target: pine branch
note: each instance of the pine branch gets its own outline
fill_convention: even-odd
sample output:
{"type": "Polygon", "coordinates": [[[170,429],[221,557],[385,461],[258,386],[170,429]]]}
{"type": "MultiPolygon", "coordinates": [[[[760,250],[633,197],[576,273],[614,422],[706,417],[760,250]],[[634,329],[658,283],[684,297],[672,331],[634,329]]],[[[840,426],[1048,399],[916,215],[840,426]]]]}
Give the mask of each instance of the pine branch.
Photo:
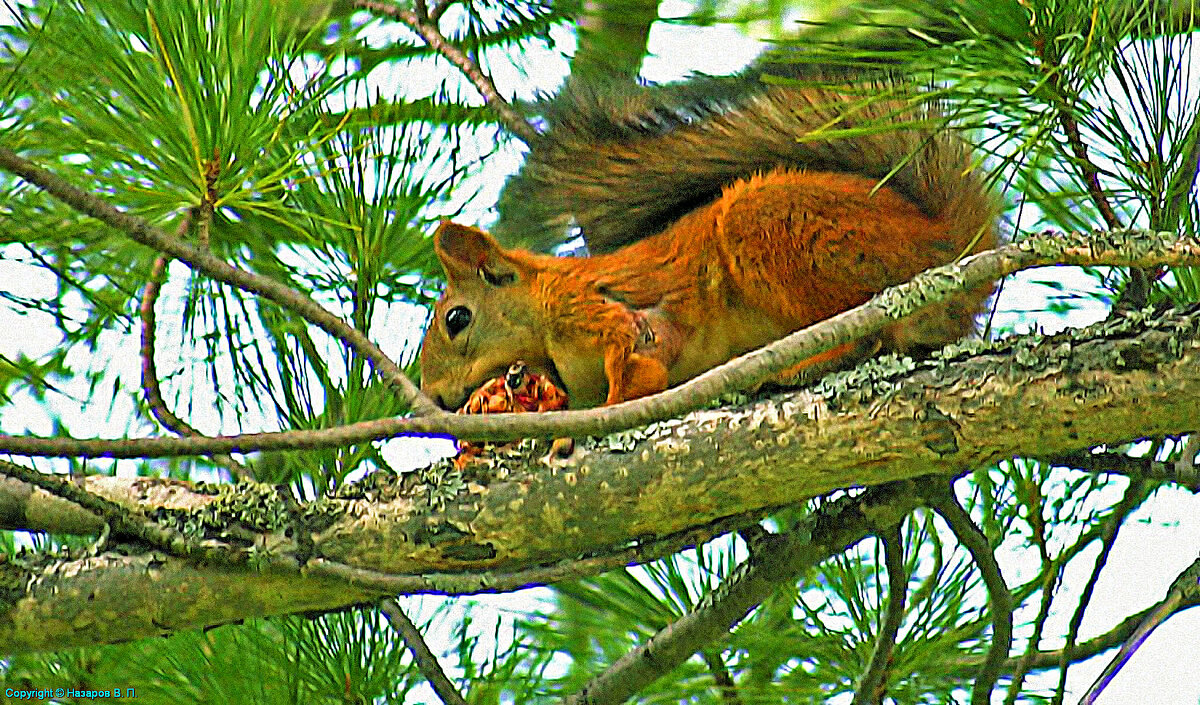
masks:
{"type": "Polygon", "coordinates": [[[958,502],[950,485],[930,480],[930,488],[925,491],[931,507],[945,520],[956,537],[971,555],[979,569],[988,592],[988,608],[992,623],[992,643],[976,675],[972,691],[972,705],[988,705],[991,701],[991,693],[1002,672],[1012,645],[1013,598],[986,537],[979,529],[966,511],[958,502]]]}
{"type": "MultiPolygon", "coordinates": [[[[200,271],[252,291],[271,292],[270,299],[285,302],[309,320],[356,348],[398,385],[412,391],[414,406],[427,404],[433,409],[425,416],[375,420],[316,430],[249,434],[203,438],[167,438],[108,440],[89,440],[0,435],[0,452],[22,455],[56,457],[161,457],[275,450],[330,448],[409,435],[452,435],[463,440],[505,441],[531,437],[546,438],[604,434],[678,416],[702,407],[724,393],[749,388],[775,377],[779,372],[827,350],[869,336],[889,324],[952,295],[1025,268],[1055,264],[1150,266],[1200,265],[1200,243],[1178,238],[1171,234],[1146,232],[1043,234],[922,273],[909,282],[887,290],[861,306],[838,315],[715,368],[663,393],[613,406],[594,409],[533,414],[449,415],[435,408],[365,336],[301,295],[274,281],[235,269],[134,219],[140,228],[157,235],[146,240],[195,258],[194,266],[200,271]]],[[[128,217],[113,210],[113,217],[123,224],[128,217]]],[[[147,237],[139,229],[134,239],[147,237]]],[[[0,167],[6,151],[0,148],[0,167]]]]}
{"type": "Polygon", "coordinates": [[[452,44],[441,32],[437,21],[448,2],[435,9],[439,14],[432,15],[420,6],[414,11],[404,9],[398,5],[382,0],[354,0],[354,5],[370,12],[386,16],[407,26],[423,38],[430,47],[449,61],[472,83],[508,130],[529,144],[539,137],[536,131],[500,94],[490,77],[483,72],[478,63],[452,44]]]}
{"type": "Polygon", "coordinates": [[[1067,673],[1084,615],[1094,592],[1096,584],[1127,516],[1145,501],[1149,495],[1144,480],[1132,478],[1123,497],[1106,520],[1101,542],[1101,547],[1092,571],[1080,597],[1077,607],[1070,620],[1066,642],[1061,652],[1059,667],[1060,674],[1058,684],[1052,701],[1052,705],[1062,705],[1065,695],[1067,673]]]}
{"type": "Polygon", "coordinates": [[[856,497],[843,497],[822,505],[787,534],[767,536],[752,548],[750,557],[716,590],[710,593],[691,611],[618,660],[564,701],[568,705],[599,705],[623,702],[649,684],[668,673],[704,647],[721,639],[781,584],[795,581],[796,577],[830,556],[843,551],[872,533],[885,531],[901,522],[921,501],[913,483],[904,482],[872,488],[856,497]]]}
{"type": "Polygon", "coordinates": [[[445,705],[467,705],[466,701],[442,669],[436,657],[429,648],[419,630],[394,599],[389,598],[381,601],[380,608],[394,628],[398,632],[408,648],[421,673],[445,705]]]}
{"type": "MultiPolygon", "coordinates": [[[[1051,94],[1051,106],[1056,112],[1072,156],[1072,162],[1079,171],[1089,196],[1107,227],[1112,231],[1126,227],[1113,207],[1099,179],[1100,169],[1090,157],[1088,145],[1081,133],[1072,103],[1080,100],[1081,91],[1065,85],[1062,76],[1065,57],[1057,51],[1058,40],[1039,19],[1039,12],[1033,8],[1029,11],[1031,39],[1051,94]]],[[[1113,310],[1126,310],[1145,306],[1149,299],[1151,279],[1156,275],[1144,268],[1134,268],[1129,271],[1130,278],[1113,310]]]]}
{"type": "MultiPolygon", "coordinates": [[[[417,413],[437,416],[445,414],[418,390],[397,365],[362,333],[302,294],[275,280],[234,267],[208,252],[167,234],[140,218],[120,211],[101,199],[74,187],[64,179],[19,156],[8,148],[0,146],[0,167],[26,180],[77,211],[95,218],[124,233],[137,242],[181,261],[193,269],[222,282],[261,296],[292,311],[349,346],[369,361],[381,375],[417,413]]],[[[233,448],[212,451],[230,453],[233,448]]]]}
{"type": "Polygon", "coordinates": [[[651,28],[658,19],[659,7],[655,0],[594,0],[585,4],[577,20],[577,33],[579,45],[571,62],[571,70],[567,80],[573,84],[598,85],[617,77],[630,83],[637,79],[646,53],[651,28]]]}
{"type": "Polygon", "coordinates": [[[1078,92],[1065,85],[1062,76],[1064,57],[1058,54],[1056,37],[1050,35],[1039,18],[1038,9],[1030,9],[1030,33],[1035,52],[1051,92],[1052,103],[1056,109],[1059,122],[1066,136],[1068,145],[1074,157],[1074,164],[1079,169],[1090,197],[1108,228],[1112,230],[1123,229],[1124,225],[1116,214],[1099,179],[1100,170],[1090,158],[1088,147],[1082,136],[1070,100],[1078,98],[1078,92]]]}
{"type": "Polygon", "coordinates": [[[867,669],[859,681],[852,705],[882,705],[886,691],[886,687],[897,635],[905,617],[908,575],[904,562],[904,552],[900,523],[880,533],[880,540],[883,544],[885,562],[888,578],[888,596],[886,610],[867,669]]]}

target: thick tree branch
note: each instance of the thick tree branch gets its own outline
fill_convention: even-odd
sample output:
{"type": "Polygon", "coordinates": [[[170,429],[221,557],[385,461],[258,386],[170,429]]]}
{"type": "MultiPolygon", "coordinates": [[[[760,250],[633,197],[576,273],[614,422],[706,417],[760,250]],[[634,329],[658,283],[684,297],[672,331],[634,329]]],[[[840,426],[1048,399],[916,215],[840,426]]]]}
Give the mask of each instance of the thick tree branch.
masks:
{"type": "Polygon", "coordinates": [[[339,578],[356,587],[383,593],[428,593],[471,594],[508,592],[524,588],[593,576],[617,568],[649,562],[698,546],[722,534],[756,524],[758,517],[741,515],[649,540],[640,539],[635,545],[619,549],[611,549],[594,556],[566,558],[553,563],[535,566],[510,572],[481,570],[468,573],[386,574],[378,571],[354,567],[320,558],[309,561],[305,571],[312,575],[339,578]]]}
{"type": "Polygon", "coordinates": [[[75,484],[69,478],[41,473],[36,470],[0,460],[0,474],[17,480],[64,499],[99,516],[108,526],[121,535],[135,537],[153,545],[166,548],[177,556],[196,555],[198,547],[172,528],[155,523],[142,515],[140,509],[120,504],[75,484]]]}
{"type": "Polygon", "coordinates": [[[370,601],[378,595],[359,591],[341,581],[277,572],[262,572],[208,564],[192,566],[182,559],[151,552],[128,555],[109,553],[70,560],[58,559],[41,567],[20,566],[14,557],[0,564],[0,601],[5,623],[0,629],[0,650],[9,653],[62,649],[74,646],[106,644],[163,635],[203,625],[217,625],[240,621],[249,617],[315,611],[370,601]]]}
{"type": "Polygon", "coordinates": [[[0,436],[0,453],[62,457],[151,457],[336,447],[408,435],[452,435],[465,440],[508,440],[603,434],[678,416],[702,407],[725,392],[750,388],[776,376],[781,371],[826,350],[876,332],[889,323],[948,296],[1028,267],[1057,263],[1074,264],[1148,266],[1158,264],[1200,266],[1200,242],[1176,238],[1173,234],[1139,231],[1113,233],[1044,234],[974,256],[959,263],[929,270],[907,283],[884,291],[867,303],[742,356],[663,393],[613,406],[587,410],[505,415],[454,415],[436,411],[425,417],[368,421],[323,430],[249,434],[201,439],[181,438],[126,439],[121,441],[0,436]]]}
{"type": "MultiPolygon", "coordinates": [[[[254,554],[252,547],[259,536],[236,526],[225,526],[221,532],[223,537],[240,539],[244,544],[220,546],[200,541],[184,528],[167,521],[151,519],[146,512],[166,508],[157,504],[124,502],[107,496],[88,487],[87,482],[77,483],[65,477],[41,473],[35,470],[0,460],[0,474],[71,502],[78,507],[89,511],[103,520],[99,527],[110,529],[114,535],[133,538],[173,555],[199,561],[236,566],[244,565],[253,560],[260,567],[271,567],[273,557],[254,554]]],[[[295,561],[284,556],[280,565],[286,570],[295,571],[295,561]]],[[[201,498],[191,506],[202,508],[219,498],[210,494],[208,502],[201,498]]],[[[14,528],[27,530],[31,527],[19,526],[14,528]]],[[[179,487],[187,484],[176,481],[179,487]]]]}
{"type": "Polygon", "coordinates": [[[724,522],[722,531],[745,526],[772,509],[852,486],[870,486],[931,473],[948,476],[1014,456],[1051,457],[1098,445],[1184,433],[1197,425],[1195,399],[1200,397],[1200,311],[1125,319],[1049,338],[1020,338],[916,366],[877,361],[826,381],[816,390],[765,399],[740,408],[711,410],[595,441],[582,441],[572,458],[545,464],[545,445],[527,441],[512,452],[459,471],[448,461],[396,478],[382,471],[296,511],[273,488],[250,484],[198,491],[185,483],[147,478],[81,477],[80,488],[182,530],[212,550],[246,552],[248,564],[188,566],[185,560],[155,553],[153,572],[109,560],[72,561],[47,570],[13,564],[15,592],[0,593],[0,641],[15,649],[60,647],[141,637],[164,631],[145,616],[169,614],[170,629],[213,624],[302,603],[302,609],[327,609],[389,593],[427,591],[454,593],[500,589],[607,569],[610,555],[627,562],[653,559],[677,549],[680,543],[656,543],[663,553],[630,551],[631,544],[724,522]],[[256,598],[235,618],[238,596],[225,590],[192,600],[222,600],[220,605],[193,604],[182,616],[175,617],[172,580],[202,581],[209,572],[226,587],[238,579],[285,592],[268,601],[256,598]],[[71,624],[69,614],[104,624],[103,630],[45,632],[44,624],[71,624]],[[126,617],[119,596],[144,593],[155,605],[126,617]],[[69,586],[77,575],[81,585],[104,584],[105,592],[89,603],[69,586]],[[5,620],[19,604],[37,619],[5,620]],[[321,601],[302,594],[312,580],[320,587],[321,601]],[[281,573],[295,582],[271,582],[281,573]]]}
{"type": "MultiPolygon", "coordinates": [[[[417,412],[436,416],[445,414],[418,390],[397,365],[361,332],[304,295],[273,279],[234,267],[209,252],[169,235],[141,218],[123,212],[97,197],[73,186],[64,179],[24,159],[8,148],[0,146],[0,168],[19,176],[76,210],[121,231],[137,242],[181,261],[193,269],[217,280],[256,294],[294,312],[317,327],[339,340],[371,362],[375,369],[417,412]]],[[[237,450],[230,448],[213,452],[229,452],[237,450]]]]}

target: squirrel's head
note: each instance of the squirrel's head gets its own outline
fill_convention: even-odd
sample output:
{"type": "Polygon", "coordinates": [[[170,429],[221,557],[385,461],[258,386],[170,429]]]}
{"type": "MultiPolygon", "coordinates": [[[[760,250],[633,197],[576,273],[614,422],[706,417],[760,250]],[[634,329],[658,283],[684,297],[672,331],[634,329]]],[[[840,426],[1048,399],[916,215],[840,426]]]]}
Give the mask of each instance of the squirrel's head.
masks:
{"type": "Polygon", "coordinates": [[[550,371],[553,366],[545,349],[539,306],[530,293],[536,271],[527,260],[531,255],[506,252],[490,235],[480,230],[446,221],[435,234],[435,251],[445,271],[448,287],[435,306],[433,319],[424,339],[420,354],[422,391],[441,407],[448,410],[458,409],[471,393],[487,380],[505,373],[515,360],[524,360],[532,369],[550,371]]]}

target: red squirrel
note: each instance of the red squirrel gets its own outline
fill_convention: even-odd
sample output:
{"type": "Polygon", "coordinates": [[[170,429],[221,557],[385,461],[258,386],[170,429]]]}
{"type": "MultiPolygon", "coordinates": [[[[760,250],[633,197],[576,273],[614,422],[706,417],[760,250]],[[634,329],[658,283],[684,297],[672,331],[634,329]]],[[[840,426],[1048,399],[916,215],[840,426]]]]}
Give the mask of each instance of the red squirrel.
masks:
{"type": "MultiPolygon", "coordinates": [[[[965,142],[941,126],[936,108],[909,95],[864,101],[859,86],[846,88],[769,86],[743,79],[738,83],[713,82],[711,97],[698,99],[696,87],[675,94],[641,86],[616,97],[594,93],[560,96],[548,130],[533,146],[521,173],[507,185],[500,206],[521,215],[503,218],[497,231],[510,242],[547,245],[545,234],[573,219],[581,228],[593,257],[557,257],[503,245],[477,228],[445,222],[435,234],[435,248],[448,280],[421,349],[421,388],[442,408],[458,408],[481,383],[502,374],[516,359],[549,376],[567,392],[571,409],[611,404],[659,392],[755,348],[862,303],[885,288],[906,281],[918,272],[996,245],[999,201],[986,185],[965,142]],[[871,127],[852,136],[822,135],[822,131],[871,127]]],[[[926,353],[970,333],[993,288],[989,285],[955,297],[891,325],[871,340],[842,346],[802,363],[797,370],[847,366],[873,350],[926,353]]]]}

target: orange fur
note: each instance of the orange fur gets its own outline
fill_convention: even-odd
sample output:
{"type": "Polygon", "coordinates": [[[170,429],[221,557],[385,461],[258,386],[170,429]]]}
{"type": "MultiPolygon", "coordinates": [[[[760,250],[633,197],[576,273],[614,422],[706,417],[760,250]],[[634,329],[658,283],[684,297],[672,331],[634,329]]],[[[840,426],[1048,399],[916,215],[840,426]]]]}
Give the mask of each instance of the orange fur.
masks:
{"type": "MultiPolygon", "coordinates": [[[[921,271],[995,244],[994,212],[960,212],[952,202],[941,216],[929,217],[912,202],[872,178],[843,173],[779,169],[728,185],[720,198],[683,216],[666,230],[610,254],[591,257],[561,258],[502,248],[487,233],[447,222],[437,231],[436,246],[449,282],[422,348],[422,388],[444,407],[455,408],[478,386],[521,358],[533,369],[555,375],[568,392],[572,408],[611,404],[660,391],[778,338],[865,302],[874,294],[921,271]],[[470,323],[452,337],[445,319],[456,306],[471,312],[470,323]]],[[[992,288],[988,285],[886,328],[869,350],[919,351],[939,347],[968,333],[992,288]]],[[[859,359],[865,346],[850,343],[799,365],[824,368],[859,359]]],[[[977,198],[963,209],[995,209],[977,198]]]]}

